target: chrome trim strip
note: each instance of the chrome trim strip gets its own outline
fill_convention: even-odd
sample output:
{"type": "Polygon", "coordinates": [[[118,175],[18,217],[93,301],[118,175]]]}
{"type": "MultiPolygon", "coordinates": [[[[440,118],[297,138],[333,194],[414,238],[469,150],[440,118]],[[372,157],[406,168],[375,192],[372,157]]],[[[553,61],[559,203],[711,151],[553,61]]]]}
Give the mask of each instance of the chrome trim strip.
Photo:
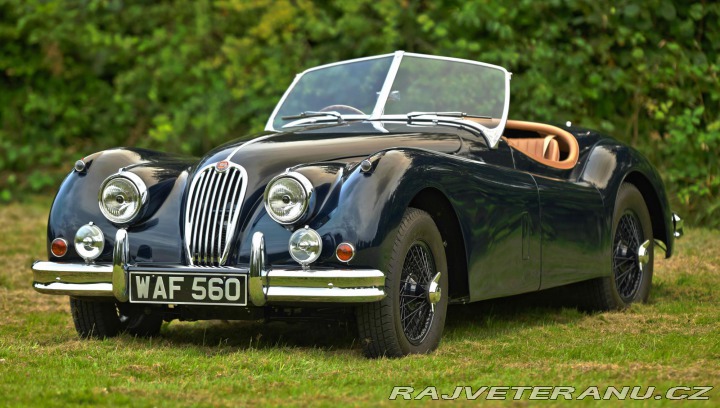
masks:
{"type": "MultiPolygon", "coordinates": [[[[222,252],[222,256],[218,263],[221,265],[224,264],[228,257],[231,244],[233,238],[244,199],[247,185],[247,173],[242,166],[236,165],[240,172],[236,179],[231,175],[228,182],[231,183],[233,190],[232,195],[230,195],[231,204],[228,210],[232,210],[234,206],[236,209],[230,216],[225,236],[225,247],[222,252]],[[240,189],[240,193],[236,194],[239,185],[240,189]]],[[[232,167],[227,170],[228,175],[232,167]]]]}
{"type": "Polygon", "coordinates": [[[47,294],[112,297],[112,287],[112,266],[80,263],[62,263],[43,261],[37,261],[32,265],[33,275],[33,288],[38,292],[47,294]]]}
{"type": "MultiPolygon", "coordinates": [[[[219,189],[214,188],[213,191],[217,194],[213,194],[213,200],[211,203],[211,208],[213,208],[217,198],[218,207],[219,209],[221,203],[223,203],[221,212],[216,210],[212,216],[210,236],[209,251],[211,255],[215,253],[215,242],[216,232],[219,233],[222,231],[216,231],[219,212],[220,214],[221,227],[224,219],[224,213],[226,209],[227,201],[223,199],[226,198],[223,193],[227,183],[220,182],[226,177],[227,171],[218,172],[219,177],[217,182],[219,185],[219,189]]],[[[218,252],[220,252],[222,243],[220,239],[218,239],[218,252]]]]}
{"type": "Polygon", "coordinates": [[[99,283],[103,282],[107,283],[111,283],[112,265],[105,265],[78,263],[63,263],[44,261],[37,261],[32,264],[33,276],[34,282],[47,283],[61,281],[72,283],[99,283]]]}
{"type": "Polygon", "coordinates": [[[259,142],[270,138],[276,135],[272,134],[269,134],[269,135],[262,136],[248,141],[236,147],[228,156],[225,160],[229,162],[231,162],[236,153],[240,150],[248,146],[259,142]]]}
{"type": "Polygon", "coordinates": [[[338,303],[354,303],[373,302],[383,299],[385,296],[384,290],[380,288],[350,288],[352,289],[338,288],[331,289],[325,288],[315,288],[305,287],[301,288],[295,287],[269,287],[267,293],[267,298],[269,302],[314,302],[323,303],[327,302],[338,303]]]}
{"type": "Polygon", "coordinates": [[[128,289],[128,275],[126,268],[129,258],[129,248],[128,235],[126,229],[119,229],[116,234],[115,243],[113,254],[112,275],[112,292],[116,299],[122,302],[126,302],[129,298],[128,289]]]}
{"type": "Polygon", "coordinates": [[[265,277],[262,283],[269,285],[272,281],[272,288],[279,287],[304,287],[327,288],[349,288],[372,287],[380,287],[384,285],[385,281],[385,276],[381,271],[369,269],[357,270],[300,270],[272,269],[265,277]]]}
{"type": "Polygon", "coordinates": [[[33,282],[33,288],[37,291],[44,294],[78,296],[101,297],[111,297],[113,292],[112,291],[112,283],[89,283],[85,284],[71,283],[63,283],[59,282],[47,283],[33,282]]]}

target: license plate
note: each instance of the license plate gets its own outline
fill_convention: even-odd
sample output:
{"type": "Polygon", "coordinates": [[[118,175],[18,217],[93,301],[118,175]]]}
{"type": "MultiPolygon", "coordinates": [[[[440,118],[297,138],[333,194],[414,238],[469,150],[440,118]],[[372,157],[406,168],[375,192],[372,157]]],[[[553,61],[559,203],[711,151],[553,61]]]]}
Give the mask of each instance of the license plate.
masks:
{"type": "Polygon", "coordinates": [[[247,306],[247,276],[242,274],[228,275],[173,272],[130,272],[130,301],[141,303],[174,304],[219,305],[247,306]]]}

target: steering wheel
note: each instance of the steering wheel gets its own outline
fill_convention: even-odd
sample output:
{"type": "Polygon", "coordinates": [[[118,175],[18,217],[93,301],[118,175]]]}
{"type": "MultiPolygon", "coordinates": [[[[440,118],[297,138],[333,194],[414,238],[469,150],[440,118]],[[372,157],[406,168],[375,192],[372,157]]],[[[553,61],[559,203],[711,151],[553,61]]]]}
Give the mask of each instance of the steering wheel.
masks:
{"type": "Polygon", "coordinates": [[[321,112],[336,111],[339,113],[344,113],[340,111],[345,111],[345,113],[358,114],[364,115],[364,112],[352,106],[339,104],[330,105],[323,108],[318,111],[321,112]]]}

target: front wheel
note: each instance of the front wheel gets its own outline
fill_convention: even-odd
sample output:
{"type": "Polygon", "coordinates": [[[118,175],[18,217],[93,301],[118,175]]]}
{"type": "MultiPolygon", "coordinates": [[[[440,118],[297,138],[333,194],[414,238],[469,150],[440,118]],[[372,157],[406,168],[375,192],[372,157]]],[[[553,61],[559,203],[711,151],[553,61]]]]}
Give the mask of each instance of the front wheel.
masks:
{"type": "Polygon", "coordinates": [[[383,357],[399,357],[411,354],[421,354],[428,353],[436,349],[440,342],[444,326],[448,299],[448,279],[447,262],[442,237],[437,227],[429,214],[419,209],[409,208],[404,215],[394,241],[391,256],[386,268],[385,298],[381,301],[360,306],[356,312],[360,338],[364,345],[364,354],[372,358],[383,357]]]}
{"type": "Polygon", "coordinates": [[[116,336],[125,331],[133,336],[150,337],[158,336],[162,323],[162,316],[127,304],[117,304],[113,301],[89,300],[70,297],[70,305],[74,323],[77,333],[83,338],[103,338],[116,336]]]}
{"type": "Polygon", "coordinates": [[[594,280],[585,283],[587,292],[583,302],[588,309],[595,310],[602,310],[623,309],[635,302],[645,302],[648,298],[652,280],[653,270],[653,255],[654,243],[651,218],[641,193],[633,184],[625,183],[619,188],[613,218],[613,238],[611,251],[612,261],[612,275],[607,277],[594,280]]]}

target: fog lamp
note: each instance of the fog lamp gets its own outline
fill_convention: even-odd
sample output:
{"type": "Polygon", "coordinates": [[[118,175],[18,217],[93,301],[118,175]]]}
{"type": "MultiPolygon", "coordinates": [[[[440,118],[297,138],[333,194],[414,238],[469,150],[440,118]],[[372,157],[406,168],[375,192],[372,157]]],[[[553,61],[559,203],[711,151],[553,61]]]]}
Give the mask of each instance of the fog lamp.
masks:
{"type": "Polygon", "coordinates": [[[90,223],[79,228],[75,236],[74,243],[77,253],[88,262],[92,261],[98,257],[102,252],[104,248],[104,235],[99,227],[90,223]]]}
{"type": "Polygon", "coordinates": [[[319,234],[314,230],[306,226],[305,228],[299,229],[292,234],[289,243],[289,251],[292,258],[303,266],[305,266],[317,260],[322,250],[322,240],[319,234]]]}

